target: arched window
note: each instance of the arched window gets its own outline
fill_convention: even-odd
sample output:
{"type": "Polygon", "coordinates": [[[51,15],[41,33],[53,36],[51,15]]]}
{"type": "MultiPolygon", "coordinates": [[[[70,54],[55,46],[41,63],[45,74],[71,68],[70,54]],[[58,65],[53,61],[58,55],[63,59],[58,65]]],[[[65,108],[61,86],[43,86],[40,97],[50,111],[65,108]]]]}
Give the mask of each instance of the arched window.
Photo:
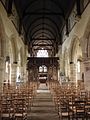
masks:
{"type": "Polygon", "coordinates": [[[39,68],[39,72],[43,72],[43,67],[41,65],[39,68]]]}
{"type": "Polygon", "coordinates": [[[44,72],[47,72],[47,68],[48,67],[44,66],[44,72]]]}
{"type": "Polygon", "coordinates": [[[47,72],[47,67],[44,65],[43,65],[39,67],[39,72],[47,72]]]}
{"type": "Polygon", "coordinates": [[[43,49],[43,48],[40,50],[38,50],[37,55],[37,57],[48,57],[48,51],[43,49]]]}

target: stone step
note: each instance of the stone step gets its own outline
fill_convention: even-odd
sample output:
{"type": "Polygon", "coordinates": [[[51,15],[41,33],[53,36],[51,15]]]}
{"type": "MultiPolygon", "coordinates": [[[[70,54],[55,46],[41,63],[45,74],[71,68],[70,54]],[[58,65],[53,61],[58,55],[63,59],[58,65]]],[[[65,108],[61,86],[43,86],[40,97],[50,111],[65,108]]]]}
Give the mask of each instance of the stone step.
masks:
{"type": "Polygon", "coordinates": [[[30,114],[28,116],[29,119],[27,120],[59,120],[58,114],[56,110],[55,109],[55,105],[53,101],[52,96],[50,92],[45,84],[41,84],[39,90],[38,88],[37,93],[35,97],[34,96],[33,105],[31,108],[30,114]]]}
{"type": "Polygon", "coordinates": [[[37,113],[34,113],[30,116],[28,116],[29,119],[27,120],[59,120],[59,118],[57,114],[51,113],[52,114],[44,113],[45,114],[40,113],[36,114],[37,113]]]}

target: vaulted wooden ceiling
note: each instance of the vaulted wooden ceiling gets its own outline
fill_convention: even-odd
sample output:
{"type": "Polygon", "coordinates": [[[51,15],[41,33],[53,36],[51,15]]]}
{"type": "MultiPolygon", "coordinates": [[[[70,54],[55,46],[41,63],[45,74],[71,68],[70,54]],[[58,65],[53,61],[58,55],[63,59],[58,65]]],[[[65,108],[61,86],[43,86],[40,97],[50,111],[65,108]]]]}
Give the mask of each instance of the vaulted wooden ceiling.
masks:
{"type": "Polygon", "coordinates": [[[40,49],[43,47],[45,49],[51,49],[51,51],[55,51],[54,54],[58,51],[57,48],[59,44],[62,44],[61,36],[61,32],[63,27],[65,24],[68,17],[69,16],[72,9],[74,5],[75,1],[76,0],[14,0],[16,8],[18,13],[26,35],[26,40],[29,44],[31,49],[35,51],[35,50],[40,49]]]}

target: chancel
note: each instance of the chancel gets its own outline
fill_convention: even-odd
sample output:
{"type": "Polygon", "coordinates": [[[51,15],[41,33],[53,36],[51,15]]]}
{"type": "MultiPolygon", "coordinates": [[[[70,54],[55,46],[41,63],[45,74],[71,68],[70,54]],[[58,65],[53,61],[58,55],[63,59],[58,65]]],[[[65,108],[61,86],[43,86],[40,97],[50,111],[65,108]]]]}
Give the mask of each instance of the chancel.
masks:
{"type": "Polygon", "coordinates": [[[0,120],[90,120],[90,0],[0,0],[0,120]]]}

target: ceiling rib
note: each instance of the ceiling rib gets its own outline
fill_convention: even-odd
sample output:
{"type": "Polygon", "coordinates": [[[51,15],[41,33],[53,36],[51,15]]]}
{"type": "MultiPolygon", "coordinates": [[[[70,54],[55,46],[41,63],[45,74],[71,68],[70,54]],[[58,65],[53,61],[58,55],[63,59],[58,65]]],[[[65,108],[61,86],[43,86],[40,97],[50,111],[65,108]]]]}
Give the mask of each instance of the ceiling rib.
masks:
{"type": "MultiPolygon", "coordinates": [[[[65,19],[64,11],[63,8],[62,8],[60,3],[55,1],[56,0],[49,0],[52,2],[59,8],[62,13],[63,18],[65,19]]],[[[38,1],[38,0],[37,1],[33,0],[28,4],[26,5],[23,11],[22,19],[23,19],[25,15],[25,11],[26,12],[28,8],[30,8],[31,5],[38,1]]]]}
{"type": "MultiPolygon", "coordinates": [[[[57,30],[58,31],[59,31],[59,27],[56,22],[51,19],[52,18],[46,17],[43,19],[48,20],[54,25],[55,25],[55,26],[57,30]]],[[[27,30],[26,35],[27,37],[30,27],[31,26],[38,20],[43,18],[41,17],[39,17],[35,19],[27,26],[29,26],[27,30]]]]}
{"type": "MultiPolygon", "coordinates": [[[[60,42],[62,41],[60,36],[62,35],[62,30],[65,25],[66,25],[66,30],[68,34],[68,26],[69,26],[68,22],[68,18],[72,9],[74,5],[74,1],[76,0],[69,0],[69,3],[68,0],[14,0],[15,4],[16,2],[17,11],[19,15],[21,26],[23,25],[24,30],[25,34],[26,43],[28,44],[29,49],[32,49],[37,48],[41,49],[42,45],[43,47],[49,49],[53,47],[53,50],[52,55],[55,55],[57,53],[58,45],[63,43],[60,42]],[[47,40],[47,45],[46,43],[47,40]],[[52,45],[49,45],[50,44],[52,45]]],[[[36,51],[38,49],[35,49],[35,53],[36,51]]],[[[51,50],[52,52],[52,49],[51,50]]]]}

